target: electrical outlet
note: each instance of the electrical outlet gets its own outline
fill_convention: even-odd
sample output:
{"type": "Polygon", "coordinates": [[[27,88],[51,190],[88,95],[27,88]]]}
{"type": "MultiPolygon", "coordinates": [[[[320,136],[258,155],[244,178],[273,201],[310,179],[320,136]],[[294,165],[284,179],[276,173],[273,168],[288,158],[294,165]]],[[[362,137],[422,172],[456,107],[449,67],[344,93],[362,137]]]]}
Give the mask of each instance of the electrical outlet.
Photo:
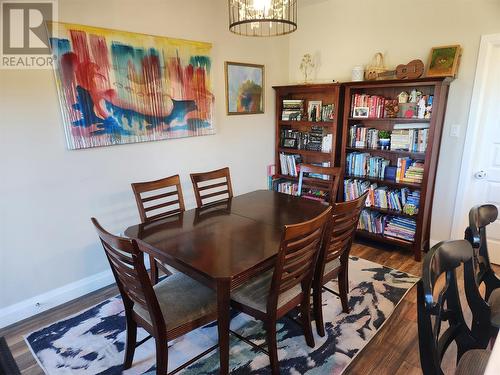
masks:
{"type": "Polygon", "coordinates": [[[452,137],[459,138],[460,134],[460,125],[454,124],[456,125],[452,125],[450,131],[450,136],[452,137]]]}

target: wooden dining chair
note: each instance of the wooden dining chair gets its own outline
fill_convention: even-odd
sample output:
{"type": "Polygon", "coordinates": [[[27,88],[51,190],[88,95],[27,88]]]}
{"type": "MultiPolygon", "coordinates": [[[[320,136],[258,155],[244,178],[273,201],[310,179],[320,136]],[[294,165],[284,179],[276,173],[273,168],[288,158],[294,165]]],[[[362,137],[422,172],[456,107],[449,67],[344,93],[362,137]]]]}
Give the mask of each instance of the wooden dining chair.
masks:
{"type": "Polygon", "coordinates": [[[327,228],[330,233],[329,242],[324,242],[319,256],[314,277],[313,286],[313,293],[314,309],[317,331],[319,335],[323,337],[325,335],[322,306],[322,293],[324,289],[339,296],[342,304],[342,308],[345,313],[349,312],[348,303],[348,293],[349,289],[348,272],[348,267],[349,255],[361,212],[364,207],[368,192],[366,192],[355,200],[333,204],[331,214],[332,218],[327,228]],[[325,284],[338,277],[339,293],[325,287],[325,284]]]}
{"type": "Polygon", "coordinates": [[[227,167],[221,169],[208,172],[190,174],[191,179],[198,208],[223,200],[231,199],[233,195],[230,173],[229,168],[227,167]]]}
{"type": "MultiPolygon", "coordinates": [[[[133,183],[131,185],[135,198],[139,213],[140,218],[143,223],[146,223],[169,216],[175,215],[185,211],[182,189],[179,176],[176,175],[153,181],[133,183]]],[[[158,269],[160,269],[167,275],[171,274],[166,265],[158,261],[154,257],[150,256],[150,278],[155,285],[158,281],[159,274],[158,269]]]]}
{"type": "MultiPolygon", "coordinates": [[[[277,320],[296,307],[300,305],[302,323],[307,344],[314,348],[314,340],[311,327],[310,306],[310,296],[312,279],[317,258],[323,239],[326,233],[325,228],[330,216],[331,207],[328,207],[322,214],[312,220],[297,224],[285,226],[274,268],[252,279],[235,289],[231,295],[231,306],[263,322],[267,333],[268,354],[270,358],[272,373],[279,374],[279,367],[277,351],[276,326],[277,320]]],[[[265,351],[243,338],[238,336],[260,350],[265,351]]]]}
{"type": "MultiPolygon", "coordinates": [[[[134,239],[125,238],[113,235],[103,229],[96,219],[91,220],[98,234],[110,265],[124,304],[127,328],[127,334],[124,363],[124,371],[132,366],[135,348],[153,336],[156,342],[156,374],[167,375],[168,359],[168,341],[185,334],[212,321],[216,320],[216,299],[214,291],[180,272],[166,278],[153,287],[144,264],[144,256],[137,243],[134,239]],[[137,344],[137,326],[144,328],[151,335],[137,344]]],[[[217,347],[213,346],[172,372],[174,372],[192,363],[217,347]]]]}
{"type": "Polygon", "coordinates": [[[422,277],[417,284],[417,308],[419,347],[421,367],[424,375],[444,375],[441,365],[445,353],[452,343],[456,344],[456,359],[457,367],[454,375],[483,375],[490,355],[490,351],[479,349],[480,346],[473,336],[465,321],[460,301],[456,270],[460,266],[472,261],[472,247],[467,241],[463,240],[441,242],[434,246],[425,256],[422,269],[422,277]]]}
{"type": "Polygon", "coordinates": [[[300,169],[298,187],[298,191],[299,195],[306,198],[323,200],[331,205],[336,201],[337,194],[339,183],[342,173],[341,167],[324,167],[307,164],[301,164],[300,169]],[[323,192],[323,195],[318,195],[318,192],[323,192]]]}

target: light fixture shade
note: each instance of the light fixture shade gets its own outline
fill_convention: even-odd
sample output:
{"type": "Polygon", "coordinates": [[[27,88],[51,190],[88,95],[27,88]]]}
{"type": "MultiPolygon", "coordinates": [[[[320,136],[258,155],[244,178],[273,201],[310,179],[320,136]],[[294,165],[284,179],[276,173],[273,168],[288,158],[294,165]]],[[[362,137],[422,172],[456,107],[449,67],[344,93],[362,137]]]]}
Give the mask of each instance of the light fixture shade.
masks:
{"type": "Polygon", "coordinates": [[[275,36],[289,34],[297,29],[297,0],[229,0],[229,27],[230,31],[236,34],[248,36],[275,36]]]}

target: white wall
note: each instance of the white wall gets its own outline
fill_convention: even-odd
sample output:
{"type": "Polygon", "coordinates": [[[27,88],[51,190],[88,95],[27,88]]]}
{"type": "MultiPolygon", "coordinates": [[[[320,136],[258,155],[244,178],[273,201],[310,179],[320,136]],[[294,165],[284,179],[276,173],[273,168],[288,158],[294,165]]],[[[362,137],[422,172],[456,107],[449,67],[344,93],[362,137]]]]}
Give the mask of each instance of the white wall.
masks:
{"type": "Polygon", "coordinates": [[[304,0],[299,10],[299,28],[290,38],[290,81],[299,81],[302,77],[298,68],[303,54],[310,53],[316,57],[318,64],[315,74],[317,80],[328,80],[349,81],[352,67],[368,63],[376,52],[381,51],[387,57],[386,62],[389,68],[416,58],[427,61],[431,47],[450,44],[460,44],[463,48],[463,54],[457,79],[451,84],[436,183],[432,221],[431,240],[437,241],[449,238],[465,134],[480,39],[480,35],[500,32],[500,0],[423,0],[412,2],[397,0],[381,0],[377,1],[357,0],[304,0]],[[460,126],[460,134],[458,138],[449,137],[452,124],[460,126]]]}
{"type": "MultiPolygon", "coordinates": [[[[227,1],[223,0],[59,0],[59,20],[63,21],[144,33],[213,42],[213,74],[216,105],[215,123],[217,135],[72,151],[66,149],[54,79],[51,71],[0,71],[0,252],[0,321],[3,311],[13,315],[19,309],[28,308],[38,300],[30,298],[105,271],[109,268],[89,220],[94,215],[111,231],[118,232],[139,221],[130,187],[130,182],[152,179],[180,173],[187,207],[195,206],[188,176],[190,172],[208,170],[228,165],[231,169],[235,194],[266,187],[266,166],[273,161],[274,133],[274,95],[271,85],[287,83],[288,77],[288,44],[286,38],[262,39],[238,37],[227,31],[227,1]],[[266,108],[264,115],[225,116],[224,65],[225,60],[266,64],[266,108]]],[[[85,290],[79,282],[80,291],[85,290]]]]}

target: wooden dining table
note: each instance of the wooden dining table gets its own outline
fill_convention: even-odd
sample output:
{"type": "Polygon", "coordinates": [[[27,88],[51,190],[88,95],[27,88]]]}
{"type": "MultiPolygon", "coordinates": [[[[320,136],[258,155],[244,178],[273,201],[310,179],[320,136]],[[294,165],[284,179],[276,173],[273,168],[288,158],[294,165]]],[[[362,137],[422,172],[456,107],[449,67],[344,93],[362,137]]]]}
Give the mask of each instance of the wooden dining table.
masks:
{"type": "Polygon", "coordinates": [[[275,257],[278,251],[284,225],[297,223],[313,219],[328,207],[320,202],[266,190],[258,190],[206,207],[186,211],[182,213],[148,223],[131,226],[124,232],[128,237],[135,238],[143,251],[216,290],[217,302],[220,374],[228,374],[229,368],[230,295],[232,290],[260,272],[273,266],[275,257]]]}

